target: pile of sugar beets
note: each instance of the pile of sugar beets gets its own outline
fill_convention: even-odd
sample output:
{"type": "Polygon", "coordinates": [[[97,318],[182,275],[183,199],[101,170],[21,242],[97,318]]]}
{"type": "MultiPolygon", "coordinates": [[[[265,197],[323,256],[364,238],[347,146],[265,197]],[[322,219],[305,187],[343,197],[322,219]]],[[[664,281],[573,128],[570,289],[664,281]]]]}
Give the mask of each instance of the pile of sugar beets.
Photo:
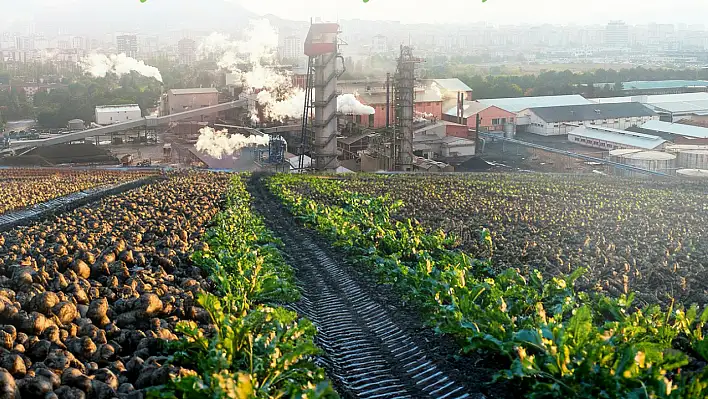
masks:
{"type": "Polygon", "coordinates": [[[219,211],[228,183],[228,175],[209,173],[176,174],[165,180],[114,196],[44,221],[0,234],[0,399],[19,398],[55,398],[70,399],[93,398],[144,398],[146,388],[162,384],[186,371],[166,364],[165,342],[176,338],[172,330],[179,320],[193,320],[208,329],[209,315],[195,303],[198,291],[211,289],[202,271],[188,259],[193,250],[204,248],[203,240],[209,220],[219,211]]]}

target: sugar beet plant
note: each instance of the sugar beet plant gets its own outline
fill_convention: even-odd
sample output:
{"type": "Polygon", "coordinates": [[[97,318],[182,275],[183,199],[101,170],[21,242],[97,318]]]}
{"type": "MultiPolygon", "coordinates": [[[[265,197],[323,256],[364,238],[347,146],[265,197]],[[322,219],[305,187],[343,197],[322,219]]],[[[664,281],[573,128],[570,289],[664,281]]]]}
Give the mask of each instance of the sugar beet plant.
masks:
{"type": "Polygon", "coordinates": [[[169,398],[332,398],[338,397],[325,379],[323,370],[311,363],[318,350],[313,342],[315,328],[308,320],[298,319],[297,314],[277,306],[297,299],[299,294],[294,284],[292,270],[286,265],[277,248],[279,241],[268,232],[260,217],[251,212],[250,197],[240,176],[232,180],[225,210],[214,219],[214,226],[209,233],[208,246],[193,254],[193,260],[208,272],[217,289],[217,294],[199,294],[198,303],[208,312],[214,326],[212,330],[200,329],[195,322],[181,322],[176,329],[184,338],[169,344],[170,362],[192,370],[174,378],[169,384],[151,392],[152,397],[169,398]]]}
{"type": "MultiPolygon", "coordinates": [[[[269,180],[269,188],[305,223],[317,229],[350,254],[353,260],[372,271],[383,282],[393,285],[406,301],[420,309],[425,320],[440,333],[455,336],[465,354],[476,350],[509,359],[495,378],[517,381],[530,398],[708,398],[708,342],[704,339],[708,310],[693,306],[687,308],[673,304],[665,310],[656,305],[639,309],[633,306],[633,295],[610,297],[603,294],[589,294],[575,289],[575,281],[585,272],[580,268],[570,275],[545,278],[538,270],[525,275],[513,267],[497,272],[490,258],[477,261],[458,249],[459,240],[440,231],[428,232],[412,220],[391,217],[403,204],[386,196],[374,197],[347,191],[341,181],[308,176],[277,175],[269,180]]],[[[488,231],[482,231],[478,238],[492,256],[493,246],[488,231]]]]}

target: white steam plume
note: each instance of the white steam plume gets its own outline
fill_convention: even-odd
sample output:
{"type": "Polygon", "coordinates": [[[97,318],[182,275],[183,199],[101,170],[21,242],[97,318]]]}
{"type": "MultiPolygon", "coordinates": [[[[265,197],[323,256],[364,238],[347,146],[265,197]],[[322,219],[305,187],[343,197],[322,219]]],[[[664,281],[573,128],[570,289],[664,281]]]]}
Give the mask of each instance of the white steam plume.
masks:
{"type": "Polygon", "coordinates": [[[337,101],[337,106],[338,112],[346,114],[361,115],[371,115],[375,113],[375,109],[373,107],[362,104],[356,97],[355,94],[351,94],[347,93],[338,96],[337,101]]]}
{"type": "Polygon", "coordinates": [[[118,75],[119,77],[134,71],[144,76],[154,78],[162,83],[162,77],[160,71],[155,67],[148,65],[143,62],[127,56],[123,53],[117,55],[113,54],[107,56],[103,54],[94,53],[87,56],[82,59],[81,64],[83,71],[95,77],[104,77],[110,73],[118,75]]]}
{"type": "Polygon", "coordinates": [[[267,145],[269,141],[268,136],[252,135],[248,137],[238,134],[228,135],[228,130],[217,131],[210,127],[205,127],[199,130],[200,135],[195,146],[198,151],[206,153],[215,158],[220,159],[224,156],[233,154],[240,149],[252,145],[267,145]]]}
{"type": "MultiPolygon", "coordinates": [[[[304,106],[305,95],[303,90],[293,86],[289,73],[281,71],[274,67],[277,55],[278,41],[278,33],[270,24],[267,18],[250,22],[249,28],[244,32],[244,40],[231,40],[223,34],[213,33],[204,40],[200,47],[200,53],[204,55],[217,52],[221,54],[217,65],[232,72],[235,76],[235,80],[241,82],[245,94],[253,96],[262,110],[265,117],[270,120],[282,121],[288,118],[301,118],[304,106]]],[[[260,122],[254,108],[251,112],[251,120],[255,123],[260,122]]]]}

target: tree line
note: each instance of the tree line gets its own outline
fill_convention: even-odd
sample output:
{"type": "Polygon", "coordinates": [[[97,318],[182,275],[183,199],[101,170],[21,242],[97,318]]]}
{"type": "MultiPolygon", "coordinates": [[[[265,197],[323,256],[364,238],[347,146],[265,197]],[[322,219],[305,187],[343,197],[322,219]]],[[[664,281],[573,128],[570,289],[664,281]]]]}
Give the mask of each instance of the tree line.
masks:
{"type": "Polygon", "coordinates": [[[708,69],[686,69],[682,70],[666,69],[649,69],[641,67],[619,70],[605,69],[576,73],[568,70],[562,71],[547,71],[534,75],[503,75],[499,76],[491,75],[484,76],[470,73],[448,73],[446,77],[456,77],[472,88],[476,99],[493,98],[581,94],[587,97],[607,97],[623,95],[621,82],[644,80],[650,81],[665,80],[708,80],[708,69]],[[596,84],[605,84],[599,88],[596,84]]]}

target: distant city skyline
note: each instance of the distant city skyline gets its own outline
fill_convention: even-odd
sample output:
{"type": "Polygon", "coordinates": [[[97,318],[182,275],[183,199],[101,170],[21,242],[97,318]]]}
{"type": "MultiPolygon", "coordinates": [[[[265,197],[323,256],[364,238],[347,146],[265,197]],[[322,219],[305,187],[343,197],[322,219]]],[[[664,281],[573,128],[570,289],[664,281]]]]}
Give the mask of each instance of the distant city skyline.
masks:
{"type": "Polygon", "coordinates": [[[605,24],[612,20],[622,20],[630,24],[662,23],[681,24],[705,24],[705,16],[708,12],[708,3],[703,0],[681,0],[671,4],[665,1],[629,0],[595,0],[591,2],[575,0],[489,0],[485,3],[480,0],[440,0],[429,3],[421,3],[409,0],[371,0],[366,4],[361,0],[224,0],[239,3],[245,8],[257,14],[273,14],[286,19],[309,20],[310,17],[321,17],[326,20],[349,19],[388,20],[405,23],[478,23],[482,21],[495,24],[576,24],[580,25],[605,24]]]}

